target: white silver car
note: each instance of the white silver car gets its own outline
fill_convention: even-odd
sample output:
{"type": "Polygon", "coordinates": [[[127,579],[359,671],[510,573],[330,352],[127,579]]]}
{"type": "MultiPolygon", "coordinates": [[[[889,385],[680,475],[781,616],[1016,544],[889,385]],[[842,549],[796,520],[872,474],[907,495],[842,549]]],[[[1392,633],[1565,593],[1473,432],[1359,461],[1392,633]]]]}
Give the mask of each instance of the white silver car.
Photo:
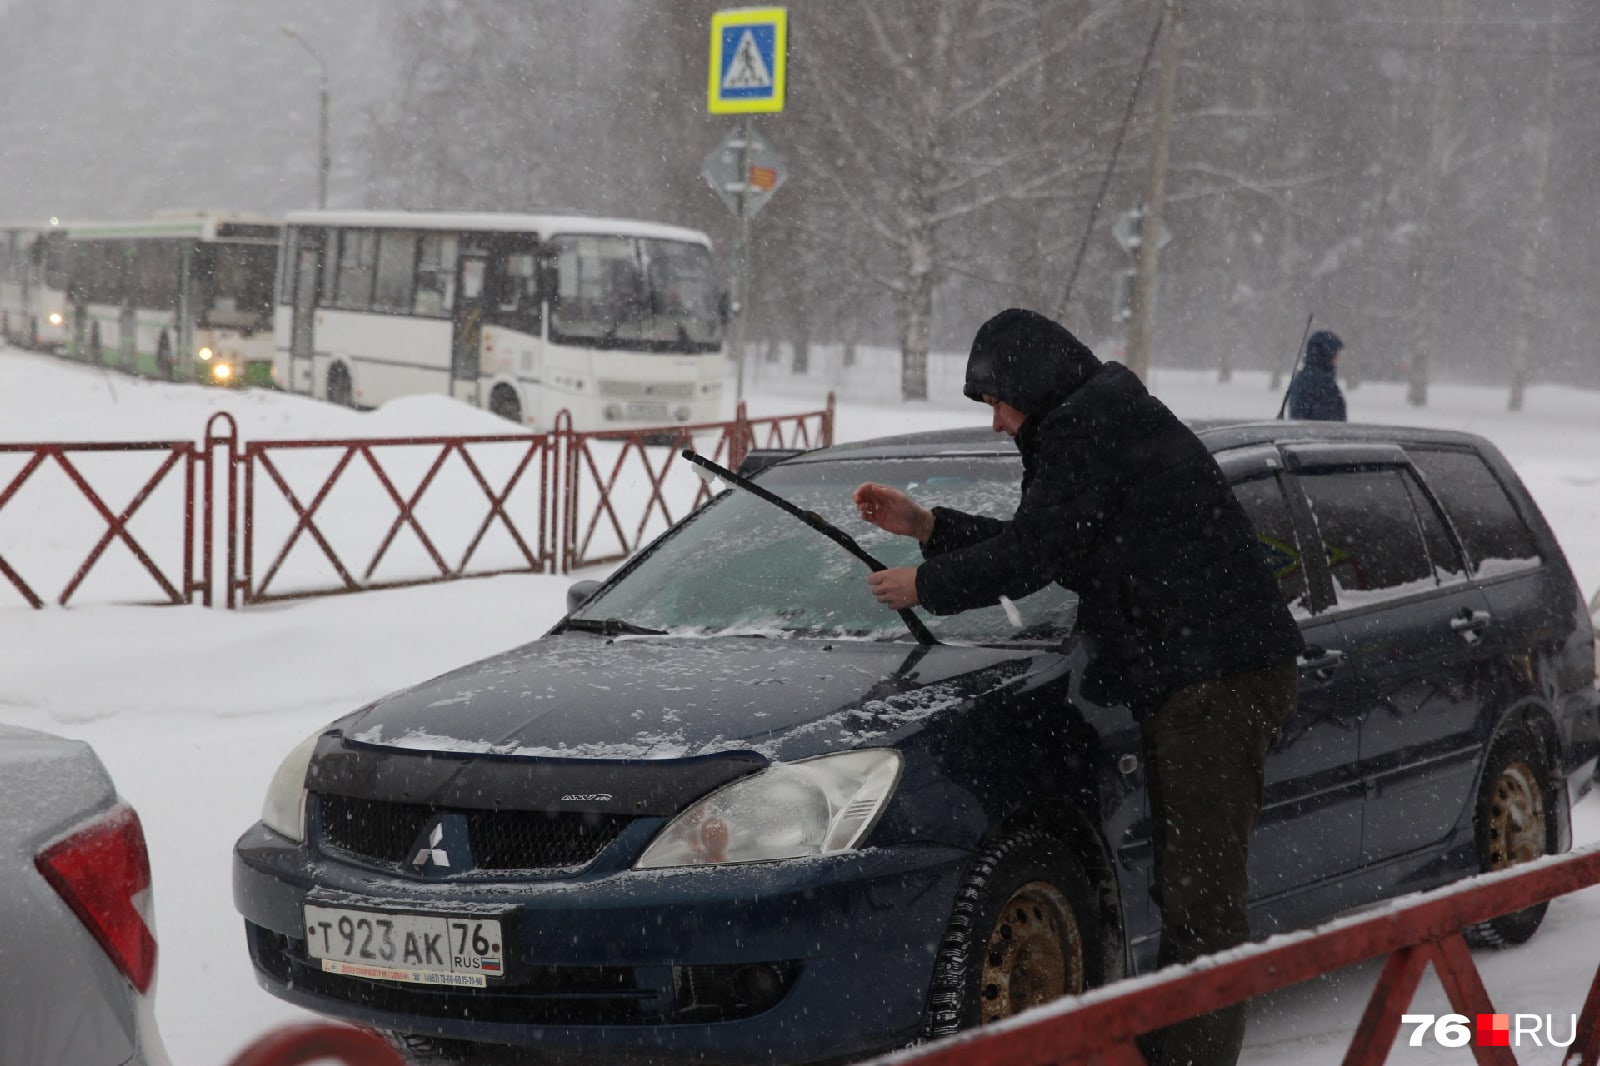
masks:
{"type": "Polygon", "coordinates": [[[168,1058],[154,1019],[156,960],[150,869],[142,827],[136,812],[120,798],[102,762],[87,743],[0,724],[0,1066],[167,1066],[168,1058]]]}

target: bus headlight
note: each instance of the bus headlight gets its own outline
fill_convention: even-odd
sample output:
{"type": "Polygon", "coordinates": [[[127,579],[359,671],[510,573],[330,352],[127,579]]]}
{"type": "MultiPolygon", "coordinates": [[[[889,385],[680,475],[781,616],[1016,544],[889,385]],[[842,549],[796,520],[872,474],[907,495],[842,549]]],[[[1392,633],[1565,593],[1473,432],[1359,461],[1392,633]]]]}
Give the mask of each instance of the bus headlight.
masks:
{"type": "Polygon", "coordinates": [[[58,311],[51,311],[47,317],[47,321],[53,326],[59,327],[63,325],[65,320],[63,314],[58,311]]]}
{"type": "Polygon", "coordinates": [[[214,351],[209,347],[202,346],[197,352],[197,356],[200,361],[210,361],[214,356],[214,351]]]}
{"type": "Polygon", "coordinates": [[[622,418],[623,412],[621,404],[615,403],[607,403],[603,409],[603,417],[607,420],[618,420],[622,418]]]}
{"type": "Polygon", "coordinates": [[[215,364],[212,368],[212,377],[219,382],[225,382],[232,378],[232,366],[225,362],[215,364]]]}
{"type": "Polygon", "coordinates": [[[687,406],[680,406],[675,409],[675,416],[679,422],[688,422],[692,415],[692,410],[687,406]]]}

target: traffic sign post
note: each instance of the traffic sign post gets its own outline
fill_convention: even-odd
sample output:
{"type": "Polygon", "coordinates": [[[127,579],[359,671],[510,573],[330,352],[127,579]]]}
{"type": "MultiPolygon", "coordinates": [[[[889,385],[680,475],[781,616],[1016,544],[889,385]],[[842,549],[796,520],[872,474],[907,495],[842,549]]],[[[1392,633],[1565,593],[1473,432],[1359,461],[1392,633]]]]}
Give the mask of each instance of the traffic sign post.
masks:
{"type": "Polygon", "coordinates": [[[779,7],[731,9],[712,14],[707,108],[713,114],[742,114],[741,130],[729,135],[704,161],[701,174],[738,220],[735,277],[737,297],[732,343],[736,365],[736,401],[743,401],[746,314],[749,290],[748,230],[750,222],[787,175],[786,163],[753,129],[752,114],[782,112],[785,99],[787,10],[779,7]]]}

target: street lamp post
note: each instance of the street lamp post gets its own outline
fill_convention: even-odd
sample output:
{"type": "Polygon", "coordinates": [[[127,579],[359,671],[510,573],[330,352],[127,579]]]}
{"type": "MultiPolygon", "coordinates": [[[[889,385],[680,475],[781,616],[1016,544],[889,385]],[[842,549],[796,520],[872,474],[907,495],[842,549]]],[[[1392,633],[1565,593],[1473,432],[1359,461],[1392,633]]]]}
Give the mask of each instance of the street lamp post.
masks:
{"type": "Polygon", "coordinates": [[[329,139],[329,103],[328,68],[321,54],[293,27],[285,25],[281,27],[283,33],[304,47],[317,63],[320,71],[320,94],[318,150],[319,158],[318,187],[318,208],[326,208],[328,179],[331,163],[329,139]]]}

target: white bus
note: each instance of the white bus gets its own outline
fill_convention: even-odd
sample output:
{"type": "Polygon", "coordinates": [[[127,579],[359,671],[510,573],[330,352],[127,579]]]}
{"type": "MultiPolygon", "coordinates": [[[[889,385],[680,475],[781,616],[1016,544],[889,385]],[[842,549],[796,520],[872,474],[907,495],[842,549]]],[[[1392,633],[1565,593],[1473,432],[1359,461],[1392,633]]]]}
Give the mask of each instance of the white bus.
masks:
{"type": "Polygon", "coordinates": [[[277,382],[285,389],[349,406],[372,407],[399,396],[433,393],[452,396],[528,426],[548,430],[560,410],[568,409],[577,429],[623,428],[716,420],[721,417],[724,311],[709,239],[697,230],[603,218],[499,214],[316,211],[287,215],[275,323],[277,382]]]}
{"type": "Polygon", "coordinates": [[[65,237],[46,225],[0,226],[0,340],[25,347],[40,349],[65,349],[69,336],[69,311],[60,259],[65,237]]]}
{"type": "Polygon", "coordinates": [[[176,211],[158,213],[145,221],[62,224],[51,239],[66,243],[51,271],[65,286],[69,308],[67,354],[89,362],[169,379],[187,379],[222,385],[272,385],[272,300],[282,223],[272,218],[242,215],[176,211]]]}

